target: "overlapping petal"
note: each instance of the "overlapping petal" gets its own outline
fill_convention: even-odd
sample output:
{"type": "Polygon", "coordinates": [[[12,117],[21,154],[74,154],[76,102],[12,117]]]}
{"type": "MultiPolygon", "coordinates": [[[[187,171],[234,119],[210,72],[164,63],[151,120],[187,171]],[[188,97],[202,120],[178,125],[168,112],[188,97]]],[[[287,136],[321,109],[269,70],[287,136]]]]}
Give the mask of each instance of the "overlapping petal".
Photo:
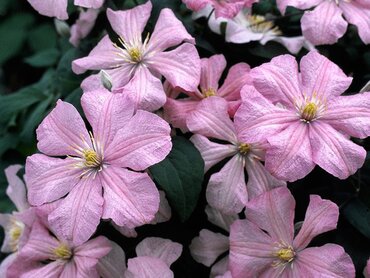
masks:
{"type": "Polygon", "coordinates": [[[27,209],[29,206],[27,199],[26,192],[26,187],[24,183],[17,175],[18,171],[23,167],[20,165],[11,165],[5,169],[5,172],[6,178],[9,184],[6,190],[6,192],[9,197],[15,205],[17,207],[18,211],[22,211],[27,209]]]}
{"type": "Polygon", "coordinates": [[[125,278],[159,278],[157,277],[166,278],[173,278],[174,276],[173,272],[169,268],[166,263],[159,259],[145,256],[146,257],[139,257],[133,258],[128,260],[128,266],[127,270],[124,275],[125,278]]]}
{"type": "Polygon", "coordinates": [[[49,1],[41,0],[27,0],[35,10],[37,10],[40,14],[51,17],[55,17],[61,20],[65,20],[68,19],[67,7],[68,1],[69,0],[47,0],[49,1]]]}
{"type": "Polygon", "coordinates": [[[116,243],[110,240],[110,244],[112,248],[110,252],[99,260],[97,266],[97,270],[100,275],[104,278],[121,278],[123,274],[126,270],[126,265],[125,254],[121,247],[116,243]]]}
{"type": "Polygon", "coordinates": [[[223,72],[226,67],[226,60],[224,56],[222,55],[214,55],[209,58],[205,58],[201,59],[201,70],[200,87],[205,90],[212,89],[216,92],[218,90],[219,84],[218,84],[223,72]]]}

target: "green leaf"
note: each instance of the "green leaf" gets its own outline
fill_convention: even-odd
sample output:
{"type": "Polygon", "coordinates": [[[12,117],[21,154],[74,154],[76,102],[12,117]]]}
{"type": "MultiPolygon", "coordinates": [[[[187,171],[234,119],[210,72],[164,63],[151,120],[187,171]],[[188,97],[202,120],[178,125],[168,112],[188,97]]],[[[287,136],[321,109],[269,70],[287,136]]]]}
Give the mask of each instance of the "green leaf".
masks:
{"type": "Polygon", "coordinates": [[[60,54],[58,50],[54,48],[43,50],[31,56],[26,58],[25,61],[28,64],[34,67],[48,67],[54,65],[58,60],[60,54]]]}
{"type": "Polygon", "coordinates": [[[8,133],[10,134],[6,134],[2,137],[0,137],[0,157],[8,150],[16,147],[16,146],[18,142],[18,137],[16,134],[12,134],[8,133]]]}
{"type": "Polygon", "coordinates": [[[195,208],[200,194],[204,171],[204,162],[199,152],[190,141],[182,137],[172,137],[173,147],[166,159],[150,168],[150,172],[155,180],[165,192],[172,208],[174,208],[183,222],[188,219],[195,208]]]}
{"type": "Polygon", "coordinates": [[[37,52],[41,50],[44,50],[54,48],[57,46],[57,38],[58,38],[54,27],[50,24],[43,24],[34,29],[29,32],[28,39],[28,44],[30,45],[31,49],[37,52]]]}
{"type": "Polygon", "coordinates": [[[348,204],[343,207],[343,214],[346,218],[351,224],[353,226],[360,232],[365,236],[370,239],[370,211],[369,207],[368,207],[358,199],[351,200],[348,204]]]}

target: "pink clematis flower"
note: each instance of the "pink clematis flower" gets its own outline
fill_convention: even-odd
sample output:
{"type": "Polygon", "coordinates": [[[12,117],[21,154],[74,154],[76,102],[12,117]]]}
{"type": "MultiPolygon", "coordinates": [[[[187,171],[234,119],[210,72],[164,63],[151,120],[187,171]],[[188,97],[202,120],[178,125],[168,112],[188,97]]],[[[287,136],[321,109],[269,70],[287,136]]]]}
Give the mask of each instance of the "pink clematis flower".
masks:
{"type": "Polygon", "coordinates": [[[318,235],[336,228],[339,212],[337,205],[328,200],[324,200],[316,195],[311,195],[304,222],[297,236],[294,239],[294,217],[295,201],[288,188],[277,188],[261,195],[248,203],[245,210],[246,220],[237,220],[231,225],[230,234],[230,260],[229,267],[234,278],[263,277],[309,277],[355,277],[355,270],[351,259],[341,246],[329,243],[323,246],[306,248],[312,239],[318,235]]]}
{"type": "Polygon", "coordinates": [[[167,101],[164,107],[164,118],[176,128],[180,128],[184,132],[188,131],[186,124],[186,120],[190,112],[195,109],[200,102],[209,97],[216,96],[224,98],[228,103],[228,109],[231,116],[234,115],[241,102],[240,91],[243,86],[247,84],[252,84],[251,78],[249,78],[249,74],[250,68],[248,64],[244,63],[237,64],[231,67],[224,83],[220,88],[219,85],[219,81],[223,72],[226,67],[226,58],[222,55],[214,55],[209,58],[205,58],[201,59],[202,71],[199,86],[195,91],[185,92],[173,89],[167,82],[166,87],[166,91],[168,96],[167,101]],[[182,92],[189,96],[188,98],[174,99],[182,92]]]}
{"type": "Polygon", "coordinates": [[[224,159],[230,157],[232,157],[219,172],[212,175],[207,186],[206,195],[208,203],[213,207],[225,214],[233,214],[238,213],[242,210],[249,199],[252,199],[264,192],[269,190],[277,186],[284,186],[285,182],[275,179],[265,168],[261,162],[264,158],[264,153],[265,143],[262,141],[245,141],[238,135],[243,128],[245,123],[236,118],[233,123],[229,117],[227,103],[224,99],[217,97],[213,97],[204,100],[198,105],[197,109],[191,112],[187,121],[188,129],[195,134],[191,140],[200,152],[205,162],[205,171],[207,171],[214,165],[224,159]],[[219,139],[228,143],[224,144],[212,142],[207,138],[219,139]],[[246,185],[244,167],[248,174],[248,182],[246,185]]]}
{"type": "Polygon", "coordinates": [[[292,6],[301,9],[307,9],[315,7],[312,11],[306,11],[301,20],[301,26],[303,35],[314,45],[333,44],[337,42],[337,40],[343,36],[347,29],[348,23],[353,24],[357,27],[360,38],[366,44],[370,44],[370,2],[367,0],[308,0],[304,1],[298,0],[277,0],[277,4],[281,12],[284,14],[287,6],[292,6]]]}
{"type": "Polygon", "coordinates": [[[70,31],[71,35],[69,41],[73,46],[77,47],[82,39],[84,38],[90,33],[94,26],[99,13],[99,9],[88,9],[85,11],[80,11],[80,13],[79,17],[76,21],[71,27],[70,31]]]}
{"type": "Polygon", "coordinates": [[[202,0],[182,0],[184,4],[186,4],[187,8],[196,12],[197,12],[205,8],[215,10],[215,14],[216,18],[220,17],[227,18],[231,18],[235,17],[238,12],[245,7],[251,7],[253,3],[258,2],[258,0],[202,0]]]}
{"type": "Polygon", "coordinates": [[[299,73],[297,63],[294,57],[287,55],[276,57],[270,62],[255,68],[251,71],[254,82],[254,87],[244,87],[242,94],[243,102],[235,116],[236,120],[244,123],[240,135],[241,140],[259,141],[266,138],[271,146],[266,151],[265,164],[266,168],[276,177],[284,180],[293,181],[304,177],[314,168],[316,164],[331,174],[341,179],[347,178],[363,165],[366,154],[365,150],[348,139],[349,135],[363,139],[370,135],[370,92],[349,96],[340,96],[350,85],[352,78],[346,76],[339,67],[317,52],[312,51],[301,59],[299,73]]]}
{"type": "Polygon", "coordinates": [[[175,87],[180,87],[188,91],[196,90],[200,74],[200,62],[198,53],[194,45],[195,40],[188,33],[182,23],[178,20],[170,9],[162,9],[153,33],[149,39],[149,34],[142,42],[142,33],[151,13],[152,5],[149,0],[147,3],[126,11],[117,11],[107,10],[108,19],[113,29],[120,37],[120,45],[115,44],[106,35],[90,53],[87,57],[81,58],[72,62],[72,70],[79,75],[87,70],[99,70],[103,69],[112,77],[113,89],[127,86],[132,89],[131,97],[140,108],[144,107],[148,110],[153,111],[160,108],[167,101],[160,78],[162,75],[175,87]],[[170,51],[165,50],[180,44],[180,46],[170,51]]]}
{"type": "Polygon", "coordinates": [[[81,117],[73,106],[63,101],[58,101],[57,105],[41,124],[37,130],[38,149],[45,154],[35,154],[28,158],[26,164],[26,173],[29,203],[36,206],[65,197],[57,208],[49,216],[49,221],[61,235],[75,244],[79,244],[86,241],[95,231],[100,219],[112,219],[115,224],[131,229],[150,222],[154,218],[159,206],[159,194],[157,189],[147,173],[135,172],[144,170],[148,167],[164,159],[171,149],[170,127],[164,120],[151,113],[139,110],[134,115],[134,105],[124,94],[114,94],[104,91],[84,93],[81,103],[94,132],[89,134],[81,117]],[[68,156],[63,159],[50,156],[68,156]]]}
{"type": "MultiPolygon", "coordinates": [[[[55,17],[61,20],[65,20],[68,19],[67,7],[68,5],[68,0],[27,0],[35,10],[36,10],[42,15],[51,17],[55,17]]],[[[81,7],[97,9],[103,6],[104,0],[74,0],[74,4],[81,7]]]]}
{"type": "Polygon", "coordinates": [[[37,220],[33,225],[29,238],[26,244],[21,250],[14,261],[9,267],[7,273],[7,278],[56,277],[100,277],[97,270],[97,265],[100,259],[109,253],[112,247],[109,240],[102,236],[90,240],[81,244],[74,244],[59,235],[54,236],[50,234],[49,230],[37,220]]]}
{"type": "Polygon", "coordinates": [[[363,272],[363,274],[365,278],[370,278],[370,258],[367,262],[367,264],[363,272]]]}
{"type": "MultiPolygon", "coordinates": [[[[194,260],[208,267],[212,266],[210,273],[210,277],[226,277],[231,274],[228,269],[229,259],[228,254],[221,259],[218,259],[221,255],[229,250],[229,237],[223,234],[214,232],[207,229],[202,229],[198,237],[195,237],[192,241],[189,247],[192,256],[194,260]]],[[[231,224],[239,218],[237,214],[233,215],[225,215],[208,205],[205,210],[209,221],[222,229],[227,233],[229,233],[231,224]]]]}

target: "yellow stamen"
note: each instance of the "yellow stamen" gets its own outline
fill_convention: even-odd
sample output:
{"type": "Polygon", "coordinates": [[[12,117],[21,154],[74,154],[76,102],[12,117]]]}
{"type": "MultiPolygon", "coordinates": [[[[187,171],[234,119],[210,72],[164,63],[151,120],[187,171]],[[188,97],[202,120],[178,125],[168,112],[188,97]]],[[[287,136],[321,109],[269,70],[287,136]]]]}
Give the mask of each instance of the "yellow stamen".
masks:
{"type": "Polygon", "coordinates": [[[302,111],[301,118],[308,122],[311,121],[316,117],[318,108],[317,104],[313,102],[310,102],[306,104],[302,111]]]}
{"type": "Polygon", "coordinates": [[[267,19],[263,16],[259,15],[247,15],[247,19],[250,24],[249,27],[253,32],[258,33],[265,33],[269,31],[271,31],[276,35],[280,35],[282,34],[278,27],[274,27],[274,23],[272,21],[266,20],[267,19]]]}
{"type": "Polygon", "coordinates": [[[211,88],[207,88],[209,89],[202,89],[202,92],[205,98],[212,96],[215,96],[216,94],[216,93],[215,89],[211,88]]]}
{"type": "Polygon", "coordinates": [[[67,260],[71,258],[72,257],[72,253],[71,249],[66,245],[67,244],[61,243],[58,247],[53,250],[53,252],[57,259],[67,260]]]}
{"type": "Polygon", "coordinates": [[[137,63],[140,62],[142,57],[141,52],[138,48],[135,47],[133,48],[128,49],[128,52],[130,56],[132,61],[137,63]]]}
{"type": "Polygon", "coordinates": [[[100,158],[94,150],[88,149],[86,150],[83,151],[84,160],[85,158],[84,165],[87,167],[92,167],[90,168],[100,167],[101,165],[101,160],[100,158]]]}
{"type": "Polygon", "coordinates": [[[296,254],[292,247],[289,246],[289,247],[279,249],[275,254],[281,261],[285,263],[293,261],[296,254]]]}
{"type": "Polygon", "coordinates": [[[23,230],[22,227],[18,226],[19,225],[15,225],[10,229],[9,233],[12,241],[17,242],[18,242],[19,239],[21,235],[23,230]]]}
{"type": "Polygon", "coordinates": [[[238,147],[239,153],[243,155],[247,155],[250,150],[251,149],[249,144],[245,143],[240,143],[238,147]]]}

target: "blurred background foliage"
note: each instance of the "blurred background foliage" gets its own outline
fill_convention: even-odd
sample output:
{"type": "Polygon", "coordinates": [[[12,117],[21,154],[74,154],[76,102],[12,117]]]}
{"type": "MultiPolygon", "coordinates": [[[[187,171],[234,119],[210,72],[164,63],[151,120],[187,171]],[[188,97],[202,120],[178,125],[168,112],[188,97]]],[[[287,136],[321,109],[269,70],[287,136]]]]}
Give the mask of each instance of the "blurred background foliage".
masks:
{"type": "MultiPolygon", "coordinates": [[[[55,28],[53,19],[39,15],[25,0],[0,0],[0,212],[11,212],[14,208],[5,193],[7,184],[3,170],[10,164],[24,164],[26,157],[37,151],[35,130],[40,122],[54,106],[57,99],[61,98],[71,103],[81,111],[79,100],[82,92],[79,86],[85,75],[77,76],[71,70],[71,61],[87,54],[102,36],[105,30],[114,38],[115,36],[104,14],[100,13],[94,28],[88,37],[84,39],[78,48],[74,48],[68,41],[68,36],[58,34],[55,28]]],[[[205,190],[210,174],[206,175],[202,184],[202,174],[199,170],[203,165],[199,155],[189,141],[177,137],[176,146],[167,159],[150,170],[159,187],[165,190],[172,206],[173,214],[171,221],[153,226],[149,225],[137,229],[139,236],[135,239],[125,239],[107,223],[102,223],[97,232],[104,234],[121,245],[129,257],[134,256],[134,249],[137,243],[147,236],[157,236],[169,238],[183,244],[185,248],[182,256],[173,266],[176,277],[207,277],[209,269],[191,259],[187,246],[203,227],[219,232],[224,232],[208,222],[204,210],[206,204],[205,190]],[[190,192],[188,196],[179,197],[181,192],[190,192]],[[176,175],[166,172],[171,166],[176,175]],[[195,163],[189,163],[189,157],[194,159],[195,163]],[[194,173],[189,178],[186,173],[194,173]]],[[[296,221],[302,221],[308,204],[309,194],[318,194],[337,203],[341,211],[338,229],[317,237],[311,244],[316,246],[331,242],[337,243],[343,246],[353,259],[359,278],[370,254],[370,152],[362,169],[344,181],[335,178],[317,167],[307,178],[288,185],[297,202],[296,221]]],[[[275,42],[270,42],[263,46],[256,42],[238,45],[225,42],[223,37],[210,31],[205,18],[193,21],[189,10],[178,0],[152,0],[153,12],[145,31],[151,32],[161,9],[165,7],[171,8],[197,41],[197,47],[201,57],[208,57],[214,54],[223,53],[226,57],[229,67],[238,62],[245,62],[253,67],[269,61],[272,57],[282,54],[288,54],[287,49],[275,42]]],[[[347,94],[356,93],[370,80],[370,47],[360,42],[355,26],[350,26],[345,36],[335,45],[317,47],[319,51],[342,68],[345,73],[353,77],[353,82],[347,94]]],[[[256,14],[267,15],[288,36],[301,35],[300,26],[301,11],[289,8],[286,16],[281,16],[273,0],[261,0],[253,9],[256,14]]],[[[105,5],[114,9],[128,9],[144,0],[107,0],[105,5]]],[[[66,22],[71,26],[78,16],[79,9],[70,4],[69,9],[70,19],[66,22]]],[[[370,151],[370,140],[354,140],[370,151]]],[[[301,58],[307,52],[303,49],[296,57],[301,58]]],[[[218,170],[222,163],[212,170],[218,170]]],[[[189,134],[182,136],[188,138],[189,134]]]]}

